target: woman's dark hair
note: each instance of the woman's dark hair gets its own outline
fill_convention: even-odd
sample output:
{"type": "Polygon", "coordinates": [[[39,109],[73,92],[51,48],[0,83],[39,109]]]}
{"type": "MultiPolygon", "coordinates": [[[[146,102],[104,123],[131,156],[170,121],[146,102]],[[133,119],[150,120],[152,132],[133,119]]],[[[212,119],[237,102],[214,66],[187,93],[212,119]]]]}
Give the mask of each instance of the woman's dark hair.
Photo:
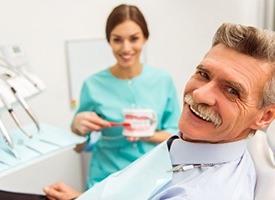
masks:
{"type": "Polygon", "coordinates": [[[107,20],[106,29],[106,37],[108,42],[110,42],[110,35],[113,29],[118,25],[122,23],[127,20],[131,20],[138,24],[142,30],[143,34],[146,39],[148,39],[149,35],[149,32],[146,21],[143,15],[139,9],[136,6],[124,4],[121,4],[113,9],[109,16],[107,20]]]}

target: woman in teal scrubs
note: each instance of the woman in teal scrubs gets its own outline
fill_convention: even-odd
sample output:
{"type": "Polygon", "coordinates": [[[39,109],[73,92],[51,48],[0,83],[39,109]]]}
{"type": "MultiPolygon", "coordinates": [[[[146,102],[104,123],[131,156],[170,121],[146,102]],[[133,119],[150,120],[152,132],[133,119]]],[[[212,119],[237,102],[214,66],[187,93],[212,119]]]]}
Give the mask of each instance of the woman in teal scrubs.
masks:
{"type": "Polygon", "coordinates": [[[107,40],[111,47],[114,55],[117,61],[114,65],[104,70],[92,75],[85,80],[83,85],[80,100],[80,105],[72,124],[72,131],[81,136],[95,134],[94,131],[101,131],[102,135],[92,149],[93,154],[91,159],[87,181],[87,188],[89,188],[109,175],[125,167],[166,139],[177,130],[177,123],[179,115],[179,107],[177,94],[171,77],[165,70],[159,69],[146,64],[140,63],[140,55],[145,44],[149,36],[149,32],[144,17],[140,11],[136,6],[122,4],[113,9],[107,20],[106,31],[107,40]],[[124,120],[122,112],[123,109],[153,109],[157,115],[158,123],[155,134],[150,137],[124,137],[122,134],[123,127],[111,127],[110,122],[121,122],[124,120]]]}

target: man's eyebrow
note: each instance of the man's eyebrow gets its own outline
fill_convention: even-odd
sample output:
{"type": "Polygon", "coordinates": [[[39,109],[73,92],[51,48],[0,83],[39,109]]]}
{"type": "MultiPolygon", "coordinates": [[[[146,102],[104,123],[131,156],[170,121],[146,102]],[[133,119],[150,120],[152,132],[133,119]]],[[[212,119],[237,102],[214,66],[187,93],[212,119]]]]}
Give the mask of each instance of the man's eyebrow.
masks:
{"type": "Polygon", "coordinates": [[[198,70],[200,70],[210,73],[206,66],[200,65],[199,65],[195,68],[198,70]]]}
{"type": "Polygon", "coordinates": [[[241,86],[243,85],[237,82],[232,81],[224,80],[225,83],[231,86],[235,89],[237,90],[244,95],[248,94],[247,93],[247,92],[243,86],[241,86]]]}

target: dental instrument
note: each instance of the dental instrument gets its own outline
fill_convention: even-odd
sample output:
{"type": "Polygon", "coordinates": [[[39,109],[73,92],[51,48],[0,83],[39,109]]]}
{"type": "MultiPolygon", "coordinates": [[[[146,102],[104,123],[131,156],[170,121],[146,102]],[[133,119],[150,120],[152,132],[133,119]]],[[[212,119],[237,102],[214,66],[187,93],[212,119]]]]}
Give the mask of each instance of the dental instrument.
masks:
{"type": "Polygon", "coordinates": [[[10,136],[8,132],[1,119],[0,120],[0,131],[8,145],[12,148],[14,147],[13,144],[12,138],[10,136]]]}
{"type": "Polygon", "coordinates": [[[10,136],[10,135],[7,130],[4,124],[1,119],[0,117],[0,131],[8,145],[9,145],[10,149],[8,149],[13,155],[16,159],[20,159],[20,158],[16,152],[16,150],[14,148],[13,142],[11,137],[10,136]]]}
{"type": "Polygon", "coordinates": [[[1,75],[0,76],[0,77],[4,82],[10,89],[18,101],[22,106],[27,113],[35,124],[39,132],[40,130],[40,126],[37,118],[34,114],[30,108],[30,107],[26,101],[18,92],[12,85],[11,86],[7,80],[11,78],[11,75],[9,74],[3,74],[1,75]]]}
{"type": "Polygon", "coordinates": [[[4,105],[12,117],[19,128],[22,132],[26,134],[29,138],[32,138],[32,134],[28,133],[23,127],[21,124],[20,120],[19,119],[13,109],[11,105],[2,94],[0,91],[0,97],[4,105]]]}

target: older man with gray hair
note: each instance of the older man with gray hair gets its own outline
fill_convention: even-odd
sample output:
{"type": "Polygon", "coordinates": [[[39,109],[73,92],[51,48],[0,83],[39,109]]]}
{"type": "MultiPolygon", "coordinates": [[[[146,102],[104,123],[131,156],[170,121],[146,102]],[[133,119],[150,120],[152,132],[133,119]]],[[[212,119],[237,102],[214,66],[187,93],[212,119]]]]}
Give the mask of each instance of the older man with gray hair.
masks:
{"type": "Polygon", "coordinates": [[[197,66],[194,74],[187,84],[183,94],[184,102],[182,113],[179,122],[179,133],[160,145],[125,169],[110,176],[80,196],[80,194],[63,183],[57,183],[49,187],[45,187],[44,190],[48,198],[63,200],[78,197],[79,200],[89,199],[94,200],[142,200],[146,199],[157,200],[165,199],[174,200],[178,199],[199,200],[211,199],[224,200],[243,200],[254,199],[254,191],[256,183],[256,174],[254,165],[247,148],[247,139],[249,135],[254,135],[256,130],[266,128],[275,118],[275,36],[274,32],[249,26],[226,23],[219,27],[214,37],[212,47],[197,66]]]}

